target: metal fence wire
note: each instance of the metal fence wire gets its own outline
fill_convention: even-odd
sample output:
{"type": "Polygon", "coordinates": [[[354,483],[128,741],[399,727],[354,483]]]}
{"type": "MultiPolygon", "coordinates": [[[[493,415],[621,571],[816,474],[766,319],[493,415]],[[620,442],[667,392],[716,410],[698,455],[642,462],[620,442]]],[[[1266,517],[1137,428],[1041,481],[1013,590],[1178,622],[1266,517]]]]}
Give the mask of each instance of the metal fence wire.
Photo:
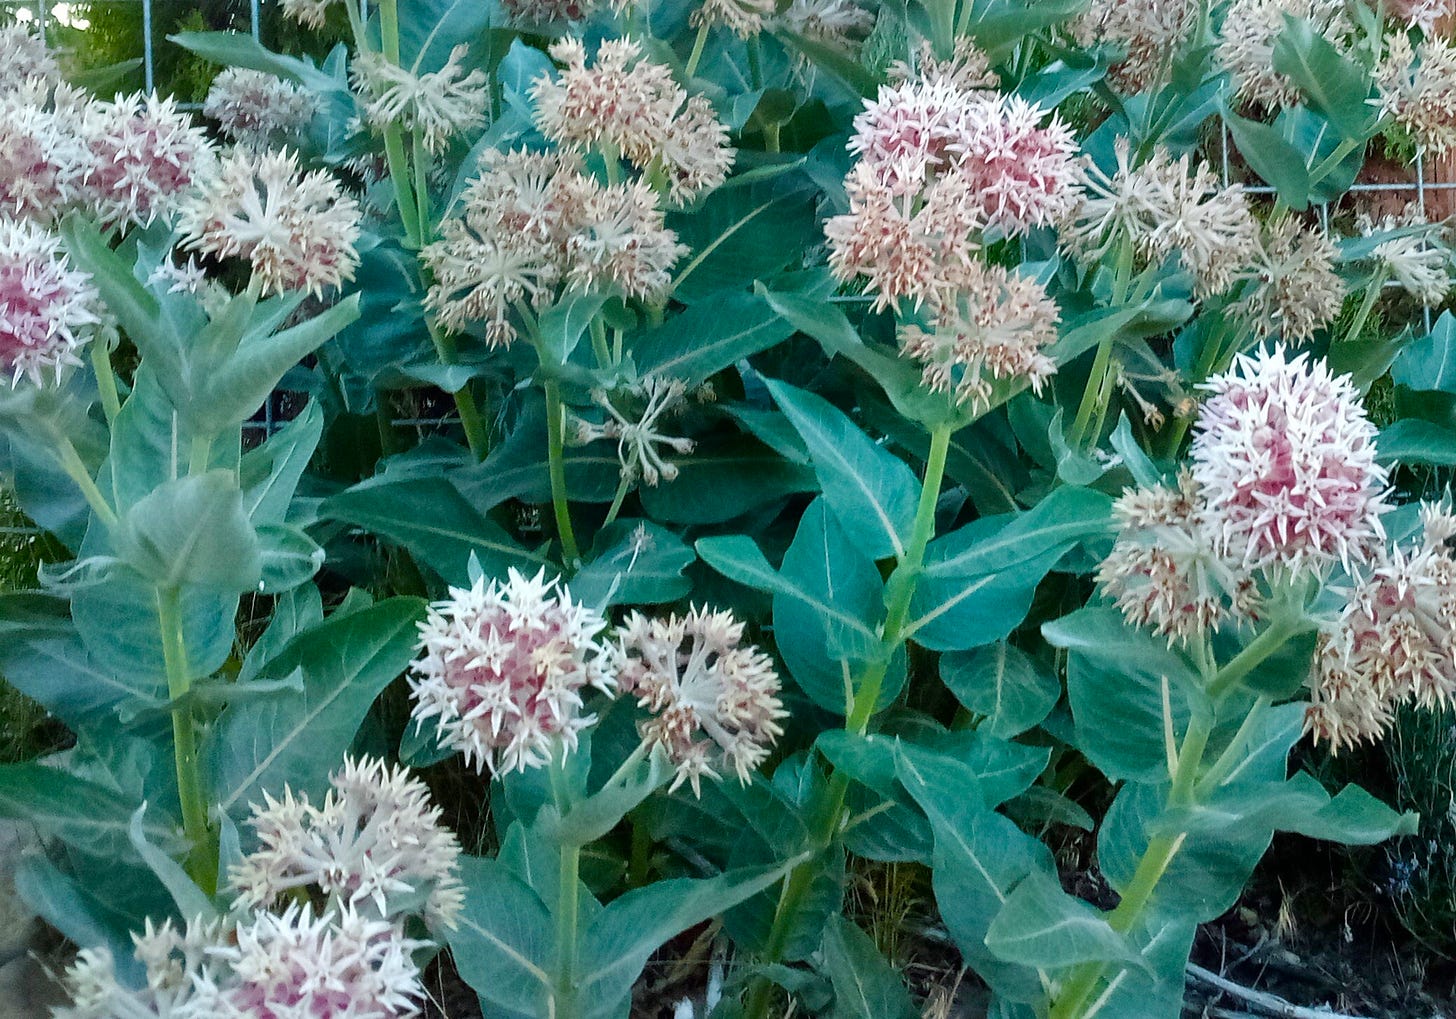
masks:
{"type": "MultiPolygon", "coordinates": [[[[165,42],[166,29],[158,29],[158,7],[173,15],[180,10],[207,10],[237,18],[247,4],[247,26],[254,39],[262,40],[265,27],[284,33],[290,31],[275,0],[60,0],[0,0],[0,23],[12,20],[36,23],[48,39],[55,25],[85,31],[95,10],[141,7],[140,41],[144,88],[152,92],[156,87],[158,42],[165,42]]],[[[1381,181],[1358,180],[1340,201],[1360,203],[1363,195],[1387,208],[1414,203],[1422,216],[1428,218],[1431,210],[1441,210],[1440,220],[1456,209],[1456,173],[1441,172],[1438,179],[1430,179],[1431,162],[1417,153],[1409,180],[1381,181]]],[[[275,393],[244,427],[245,446],[253,446],[275,432],[292,416],[286,413],[285,395],[275,393]]],[[[1233,149],[1227,129],[1222,127],[1218,158],[1224,185],[1233,180],[1233,149]]],[[[457,423],[456,418],[411,416],[395,419],[395,425],[408,428],[436,428],[457,423]]],[[[1275,194],[1272,186],[1245,185],[1246,194],[1265,197],[1275,194]]],[[[1328,231],[1332,207],[1325,204],[1315,207],[1322,226],[1328,231]]],[[[1421,309],[1422,324],[1428,333],[1432,326],[1432,309],[1428,306],[1421,309]]],[[[361,13],[367,20],[370,0],[358,0],[361,13]]],[[[200,103],[180,103],[181,108],[198,110],[200,103]]],[[[4,534],[24,532],[26,528],[4,528],[4,534]]],[[[1400,286],[1393,280],[1384,284],[1388,289],[1400,286]]]]}

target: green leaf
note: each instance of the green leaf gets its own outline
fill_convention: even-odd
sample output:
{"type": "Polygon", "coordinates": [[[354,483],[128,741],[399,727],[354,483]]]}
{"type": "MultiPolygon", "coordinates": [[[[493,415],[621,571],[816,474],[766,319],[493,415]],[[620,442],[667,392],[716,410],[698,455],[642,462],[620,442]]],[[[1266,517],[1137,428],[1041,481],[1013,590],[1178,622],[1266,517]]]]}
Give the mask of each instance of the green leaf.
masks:
{"type": "Polygon", "coordinates": [[[309,581],[322,566],[325,560],[324,550],[300,528],[282,524],[260,526],[258,533],[261,561],[261,578],[258,585],[260,593],[275,595],[287,592],[309,581]]]}
{"type": "Polygon", "coordinates": [[[661,746],[655,746],[644,765],[639,765],[620,782],[606,786],[590,796],[573,804],[567,813],[556,821],[555,834],[563,843],[584,846],[603,837],[619,824],[626,815],[675,776],[676,769],[661,746]]]}
{"type": "Polygon", "coordinates": [[[869,558],[901,557],[914,522],[920,487],[909,467],[858,429],[844,414],[821,397],[774,380],[764,382],[808,448],[828,506],[848,534],[869,558]]]}
{"type": "Polygon", "coordinates": [[[387,475],[372,479],[325,500],[319,509],[322,516],[354,524],[407,549],[423,564],[454,586],[469,586],[468,563],[473,553],[487,576],[503,577],[510,567],[533,573],[546,564],[544,559],[521,548],[494,522],[475,509],[443,475],[392,482],[387,475]]]}
{"type": "Polygon", "coordinates": [[[1085,6],[1085,0],[972,0],[965,23],[964,30],[982,50],[994,53],[1010,47],[1027,35],[1061,23],[1079,13],[1085,6]]]}
{"type": "Polygon", "coordinates": [[[257,329],[244,336],[238,348],[198,382],[198,398],[190,409],[193,419],[203,431],[215,431],[247,419],[268,399],[285,373],[334,335],[359,317],[359,294],[352,294],[320,313],[293,327],[272,335],[257,329]]]}
{"type": "Polygon", "coordinates": [[[1307,18],[1296,18],[1285,12],[1284,27],[1273,46],[1273,69],[1291,79],[1302,90],[1310,105],[1337,127],[1346,138],[1362,141],[1370,137],[1378,120],[1376,110],[1367,101],[1373,88],[1370,76],[1320,34],[1307,18]]]}
{"type": "Polygon", "coordinates": [[[109,660],[91,655],[70,619],[65,601],[39,594],[0,595],[0,676],[75,730],[123,711],[133,713],[165,704],[166,688],[160,677],[128,668],[114,669],[106,664],[109,660]]]}
{"type": "Polygon", "coordinates": [[[988,949],[1005,961],[1051,970],[1086,962],[1127,962],[1140,961],[1121,935],[1112,929],[1105,918],[1089,905],[1065,893],[1055,875],[1033,870],[1012,892],[988,928],[985,940],[988,949]]]}
{"type": "Polygon", "coordinates": [[[834,47],[823,42],[780,27],[774,32],[775,36],[807,57],[816,68],[821,68],[837,76],[858,94],[867,98],[875,95],[880,83],[879,78],[861,64],[834,47]]]}
{"type": "Polygon", "coordinates": [[[941,660],[941,676],[946,685],[967,709],[986,718],[981,728],[993,736],[1009,739],[1040,723],[1056,703],[1062,690],[1056,675],[1018,648],[1004,640],[970,652],[955,652],[944,655],[941,660]]]}
{"type": "MultiPolygon", "coordinates": [[[[876,631],[884,616],[882,580],[874,563],[859,549],[834,517],[827,512],[824,499],[816,499],[802,516],[794,539],[785,556],[778,575],[789,587],[774,593],[773,610],[774,630],[779,651],[798,685],[822,708],[842,715],[850,711],[856,678],[863,673],[865,665],[886,653],[876,631]]],[[[902,666],[886,677],[877,701],[880,709],[895,699],[904,681],[902,666]]]]}
{"type": "Polygon", "coordinates": [[[1456,430],[1416,418],[1407,418],[1395,422],[1380,431],[1376,444],[1378,459],[1383,463],[1421,464],[1442,467],[1456,466],[1456,430]]]}
{"type": "Polygon", "coordinates": [[[1285,204],[1295,211],[1302,211],[1307,207],[1311,184],[1310,176],[1304,156],[1273,127],[1253,120],[1245,119],[1226,107],[1223,111],[1223,118],[1240,154],[1262,179],[1274,187],[1285,204]]]}
{"type": "Polygon", "coordinates": [[[241,460],[240,475],[244,510],[255,525],[282,524],[286,519],[296,488],[318,444],[323,429],[323,414],[319,403],[313,401],[295,418],[268,438],[262,445],[244,455],[241,460]]]}
{"type": "Polygon", "coordinates": [[[647,520],[619,520],[597,533],[593,555],[571,580],[572,595],[583,604],[605,607],[614,605],[657,604],[674,601],[687,595],[692,585],[682,572],[696,559],[694,552],[675,534],[647,520]]]}
{"type": "Polygon", "coordinates": [[[654,952],[677,934],[729,909],[779,881],[797,859],[787,864],[733,870],[704,880],[668,879],[626,893],[611,903],[587,925],[582,938],[580,994],[585,1019],[619,1019],[641,972],[654,952]]]}
{"type": "MultiPolygon", "coordinates": [[[[137,855],[131,841],[132,815],[140,804],[124,802],[114,790],[41,763],[0,765],[0,816],[32,824],[43,834],[56,838],[79,850],[101,857],[137,861],[137,855]]],[[[175,833],[168,827],[154,824],[146,827],[146,833],[152,840],[175,847],[175,833]]]]}
{"type": "Polygon", "coordinates": [[[1429,334],[1416,340],[1404,349],[1392,366],[1391,377],[1396,384],[1416,391],[1437,391],[1456,394],[1456,319],[1449,310],[1439,316],[1429,334]]]}
{"type": "Polygon", "coordinates": [[[931,881],[941,915],[965,962],[999,994],[1016,1001],[1040,1001],[1046,976],[1031,965],[1000,959],[987,948],[986,939],[992,920],[1006,904],[1013,889],[1031,874],[1056,875],[1055,865],[1047,846],[1019,830],[1010,820],[987,808],[974,797],[964,797],[960,789],[932,782],[901,766],[901,781],[925,812],[936,836],[931,881]]]}
{"type": "Polygon", "coordinates": [[[834,993],[832,1006],[825,1019],[918,1019],[919,1015],[898,972],[880,953],[872,938],[842,914],[833,914],[825,929],[819,952],[819,967],[830,982],[834,993]]]}
{"type": "Polygon", "coordinates": [[[903,633],[921,645],[936,650],[958,650],[974,647],[1005,638],[1024,618],[1038,583],[1079,542],[1109,532],[1111,525],[1111,498],[1093,490],[1068,486],[1059,488],[1027,513],[980,519],[929,544],[903,633]]]}
{"type": "Polygon", "coordinates": [[[153,364],[162,375],[181,377],[182,338],[169,330],[157,299],[135,277],[129,264],[111,247],[93,224],[76,214],[64,218],[61,228],[67,252],[79,267],[89,272],[107,310],[114,316],[145,359],[153,364]]]}
{"type": "Polygon", "coordinates": [[[237,32],[183,32],[167,36],[168,40],[213,63],[267,72],[302,85],[314,92],[327,92],[335,86],[334,80],[307,61],[270,52],[249,34],[237,32]]]}
{"type": "Polygon", "coordinates": [[[147,807],[145,803],[133,813],[129,829],[130,842],[142,860],[169,892],[183,917],[210,922],[218,917],[217,905],[192,880],[174,859],[152,844],[147,835],[145,821],[147,807]]]}
{"type": "Polygon", "coordinates": [[[415,653],[417,623],[424,616],[425,603],[417,598],[391,598],[345,616],[330,619],[300,634],[260,672],[258,680],[283,679],[300,669],[305,680],[302,693],[280,693],[276,699],[230,705],[219,718],[205,742],[202,756],[219,809],[237,818],[244,817],[249,804],[262,801],[264,792],[279,794],[286,783],[296,792],[318,793],[331,770],[340,764],[373,700],[405,670],[415,653]]]}
{"type": "Polygon", "coordinates": [[[629,338],[629,348],[640,373],[678,379],[691,388],[741,360],[777,344],[792,334],[793,327],[776,313],[762,297],[746,294],[727,294],[720,297],[699,302],[652,330],[629,338]]]}
{"type": "Polygon", "coordinates": [[[678,467],[678,478],[655,485],[638,487],[637,494],[646,513],[654,519],[689,525],[718,524],[734,519],[759,506],[800,493],[816,491],[819,484],[811,468],[806,465],[792,463],[752,439],[737,435],[704,441],[689,455],[668,458],[678,467]],[[712,492],[712,498],[702,498],[704,492],[712,492]]]}
{"type": "Polygon", "coordinates": [[[229,471],[211,471],[166,482],[130,507],[117,538],[118,552],[127,564],[160,588],[179,588],[185,585],[239,593],[256,588],[261,578],[263,564],[257,535],[243,510],[242,495],[229,471]]]}
{"type": "Polygon", "coordinates": [[[465,902],[457,928],[447,935],[457,971],[486,1002],[522,1016],[545,1016],[551,1012],[550,979],[547,972],[554,950],[554,927],[546,907],[535,892],[497,860],[466,856],[461,858],[461,878],[465,888],[465,902]]]}
{"type": "Polygon", "coordinates": [[[1050,644],[1070,651],[1067,669],[1067,691],[1075,722],[1076,746],[1110,779],[1159,780],[1167,778],[1167,754],[1164,735],[1164,693],[1166,689],[1175,734],[1182,736],[1192,711],[1191,703],[1199,703],[1197,671],[1182,654],[1168,647],[1164,640],[1127,624],[1117,608],[1089,607],[1044,625],[1041,631],[1050,644]]]}
{"type": "Polygon", "coordinates": [[[544,347],[554,360],[555,365],[564,365],[570,357],[592,320],[601,310],[608,298],[599,292],[577,293],[569,294],[542,312],[538,322],[538,330],[544,347]]]}

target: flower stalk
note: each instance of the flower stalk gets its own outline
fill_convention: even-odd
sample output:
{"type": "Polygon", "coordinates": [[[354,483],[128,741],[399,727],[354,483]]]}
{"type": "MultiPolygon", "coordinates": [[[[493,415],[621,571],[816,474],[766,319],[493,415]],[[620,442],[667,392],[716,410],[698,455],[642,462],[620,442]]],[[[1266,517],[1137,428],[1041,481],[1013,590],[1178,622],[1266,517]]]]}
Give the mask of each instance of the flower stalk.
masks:
{"type": "Polygon", "coordinates": [[[218,878],[218,850],[216,836],[208,822],[208,800],[202,785],[194,719],[186,697],[191,688],[191,677],[180,606],[180,592],[176,587],[158,588],[156,595],[157,613],[170,700],[174,703],[171,712],[175,765],[184,831],[190,846],[186,864],[187,873],[208,894],[216,891],[218,878]]]}

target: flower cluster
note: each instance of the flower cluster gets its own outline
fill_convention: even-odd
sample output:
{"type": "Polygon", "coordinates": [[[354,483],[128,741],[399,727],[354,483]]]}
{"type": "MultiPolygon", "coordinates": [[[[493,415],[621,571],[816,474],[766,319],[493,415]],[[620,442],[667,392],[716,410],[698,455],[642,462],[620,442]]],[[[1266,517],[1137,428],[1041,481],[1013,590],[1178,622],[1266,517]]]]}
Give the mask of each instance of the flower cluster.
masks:
{"type": "Polygon", "coordinates": [[[306,127],[314,113],[315,103],[311,94],[294,84],[269,73],[230,66],[219,73],[212,83],[203,106],[203,113],[217,122],[219,129],[238,144],[261,151],[277,141],[291,139],[306,127]]]}
{"type": "Polygon", "coordinates": [[[1413,202],[1400,217],[1387,216],[1377,223],[1364,213],[1357,217],[1356,226],[1364,237],[1389,236],[1373,249],[1370,256],[1379,268],[1382,280],[1389,279],[1428,307],[1440,306],[1452,288],[1453,254],[1441,237],[1440,229],[1427,223],[1413,202]]]}
{"type": "Polygon", "coordinates": [[[686,782],[700,795],[702,777],[716,779],[730,768],[743,783],[766,758],[782,731],[778,721],[786,716],[779,699],[779,679],[771,661],[753,646],[742,647],[743,625],[729,613],[695,609],[682,617],[652,618],[633,612],[624,622],[612,651],[618,681],[624,694],[634,695],[651,716],[640,725],[645,741],[665,748],[678,770],[673,789],[686,782]]]}
{"type": "Polygon", "coordinates": [[[1176,486],[1134,490],[1120,497],[1115,512],[1122,529],[1113,549],[1099,570],[1099,582],[1133,624],[1150,626],[1174,642],[1257,614],[1261,581],[1273,586],[1300,572],[1326,574],[1338,563],[1347,568],[1370,560],[1382,541],[1386,472],[1375,461],[1374,428],[1366,418],[1348,378],[1332,376],[1323,363],[1275,350],[1238,358],[1231,371],[1213,378],[1205,387],[1210,393],[1197,420],[1191,470],[1180,474],[1176,486]]]}
{"type": "Polygon", "coordinates": [[[422,251],[434,279],[425,303],[448,329],[459,330],[471,322],[484,322],[487,343],[507,344],[516,334],[510,313],[520,301],[546,303],[560,285],[579,290],[616,288],[633,297],[656,298],[668,290],[671,268],[686,250],[667,227],[651,187],[638,180],[610,186],[599,184],[571,155],[491,151],[482,156],[480,174],[461,195],[462,215],[444,220],[440,226],[441,239],[422,251]]]}
{"type": "Polygon", "coordinates": [[[1138,93],[1167,77],[1168,66],[1197,23],[1200,5],[1192,0],[1094,0],[1073,26],[1074,35],[1080,45],[1087,47],[1106,42],[1117,44],[1125,50],[1123,58],[1111,67],[1109,75],[1125,92],[1138,93]]]}
{"type": "Polygon", "coordinates": [[[378,761],[349,762],[331,778],[333,789],[320,809],[285,788],[282,798],[254,808],[253,826],[261,847],[233,869],[231,877],[237,895],[231,914],[215,920],[196,919],[179,929],[170,920],[159,927],[148,920],[144,932],[133,935],[134,955],[146,976],[142,987],[129,987],[118,979],[114,959],[107,948],[83,950],[65,977],[73,1005],[56,1011],[57,1019],[260,1019],[406,1019],[417,1015],[425,993],[412,953],[428,944],[405,936],[405,922],[421,909],[427,922],[451,922],[460,908],[459,845],[440,825],[422,784],[378,761]]]}
{"type": "Polygon", "coordinates": [[[580,445],[603,439],[615,440],[623,478],[630,480],[640,479],[650,486],[656,486],[660,480],[672,481],[679,475],[678,467],[664,458],[665,451],[686,455],[696,447],[692,439],[668,434],[660,430],[661,420],[681,405],[685,394],[684,384],[677,379],[666,380],[650,376],[642,380],[631,395],[640,397],[643,405],[640,413],[628,416],[605,391],[597,390],[592,393],[593,401],[607,412],[608,419],[600,424],[582,420],[577,421],[574,439],[580,445]]]}
{"type": "Polygon", "coordinates": [[[578,733],[595,719],[582,713],[584,692],[593,688],[606,692],[615,689],[598,636],[607,625],[601,614],[572,601],[569,593],[540,573],[529,579],[512,569],[505,582],[477,580],[471,588],[451,588],[449,599],[434,605],[421,627],[420,645],[425,655],[413,665],[411,681],[416,726],[432,719],[440,744],[463,753],[467,764],[494,773],[544,766],[550,760],[557,740],[568,750],[574,748],[578,733]]]}
{"type": "Polygon", "coordinates": [[[466,71],[464,65],[469,46],[459,45],[452,50],[446,62],[439,70],[417,74],[372,51],[361,52],[354,66],[355,83],[361,95],[365,119],[378,130],[394,123],[418,135],[426,150],[432,153],[442,152],[452,139],[480,127],[484,122],[489,103],[486,73],[477,68],[466,71]]]}
{"type": "Polygon", "coordinates": [[[762,32],[765,19],[773,16],[775,9],[774,0],[705,0],[692,15],[691,21],[695,26],[710,25],[719,25],[730,30],[743,39],[748,39],[762,32]]]}
{"type": "Polygon", "coordinates": [[[1230,72],[1238,98],[1274,110],[1296,103],[1300,97],[1298,89],[1289,78],[1274,68],[1274,48],[1286,25],[1285,16],[1309,20],[1316,34],[1337,42],[1351,33],[1353,27],[1342,0],[1233,0],[1225,13],[1216,51],[1217,60],[1230,72]]]}
{"type": "Polygon", "coordinates": [[[1044,112],[1023,100],[991,92],[984,58],[964,45],[946,62],[921,52],[917,70],[897,64],[888,83],[856,118],[848,150],[859,158],[844,182],[850,211],[825,223],[831,269],[843,281],[866,277],[878,310],[905,302],[929,315],[929,327],[910,325],[900,334],[903,352],[922,363],[927,385],[980,408],[989,402],[993,380],[1024,377],[1037,389],[1055,368],[1040,350],[1056,336],[1057,309],[1037,282],[985,264],[977,256],[988,236],[1015,235],[1064,219],[1076,202],[1082,175],[1070,129],[1055,119],[1043,127],[1044,112]]]}
{"type": "Polygon", "coordinates": [[[1193,164],[1188,153],[1175,160],[1160,147],[1144,163],[1132,166],[1128,139],[1120,137],[1115,144],[1116,168],[1110,175],[1094,165],[1088,166],[1085,192],[1063,225],[1062,241],[1088,264],[1120,252],[1125,244],[1144,265],[1175,257],[1194,278],[1198,295],[1205,297],[1222,292],[1232,284],[1237,272],[1254,262],[1258,248],[1258,228],[1240,184],[1222,188],[1206,163],[1193,164]]]}
{"type": "Polygon", "coordinates": [[[42,37],[20,21],[0,27],[0,92],[11,92],[33,83],[49,86],[61,80],[59,68],[42,37]]]}
{"type": "Polygon", "coordinates": [[[1326,365],[1303,353],[1291,359],[1279,348],[1238,359],[1232,370],[1207,382],[1208,393],[1195,427],[1192,474],[1205,507],[1218,552],[1244,567],[1319,568],[1337,561],[1345,564],[1366,560],[1384,534],[1380,518],[1389,508],[1385,501],[1386,470],[1376,462],[1375,426],[1368,420],[1349,378],[1333,376],[1326,365]]]}
{"type": "Polygon", "coordinates": [[[875,16],[852,0],[793,0],[782,14],[782,21],[789,30],[810,39],[830,45],[837,49],[852,51],[874,28],[875,16]]]}
{"type": "Polygon", "coordinates": [[[1381,111],[1408,132],[1419,146],[1436,154],[1442,153],[1456,145],[1456,46],[1439,36],[1427,37],[1414,46],[1405,33],[1393,33],[1388,38],[1385,52],[1375,71],[1381,111]]]}
{"type": "Polygon", "coordinates": [[[169,212],[213,172],[214,155],[203,131],[170,100],[138,94],[88,105],[82,118],[82,135],[89,152],[89,166],[83,180],[84,198],[104,225],[115,226],[130,223],[145,226],[169,212]]]}
{"type": "Polygon", "coordinates": [[[56,1019],[258,1019],[407,1019],[417,1015],[425,992],[410,953],[422,944],[405,937],[400,925],[366,917],[347,907],[332,913],[315,913],[312,906],[293,903],[280,915],[260,911],[233,924],[192,922],[180,932],[169,922],[158,929],[149,920],[144,934],[134,936],[134,955],[145,971],[145,986],[131,989],[118,979],[109,949],[85,949],[65,975],[73,1005],[55,1012],[56,1019]]]}
{"type": "Polygon", "coordinates": [[[182,205],[178,223],[188,249],[218,257],[241,257],[250,261],[255,283],[264,294],[297,288],[318,295],[351,279],[359,261],[354,245],[359,235],[360,209],[334,178],[322,170],[300,175],[297,157],[284,150],[257,155],[239,147],[223,159],[217,175],[182,205]]]}
{"type": "Polygon", "coordinates": [[[90,328],[98,323],[99,297],[88,273],[69,268],[58,239],[35,224],[0,218],[0,378],[14,387],[23,376],[38,386],[59,378],[65,367],[81,364],[77,351],[90,339],[90,328]]]}
{"type": "Polygon", "coordinates": [[[1055,371],[1055,365],[1040,349],[1056,340],[1059,311],[1037,282],[997,266],[972,263],[953,304],[943,310],[929,330],[911,324],[901,331],[902,350],[923,365],[924,384],[934,392],[953,392],[957,402],[983,409],[993,401],[994,380],[1027,379],[1036,393],[1055,371]]]}
{"type": "Polygon", "coordinates": [[[1424,707],[1449,707],[1456,698],[1456,563],[1446,542],[1456,533],[1456,519],[1446,507],[1427,505],[1422,508],[1422,537],[1409,547],[1381,548],[1366,571],[1360,573],[1339,622],[1322,634],[1317,668],[1311,682],[1312,696],[1306,719],[1307,729],[1337,751],[1381,735],[1400,702],[1413,702],[1424,707]]]}
{"type": "Polygon", "coordinates": [[[1316,332],[1334,321],[1343,304],[1344,286],[1334,267],[1338,251],[1326,233],[1306,227],[1287,215],[1264,224],[1260,242],[1254,249],[1252,262],[1237,275],[1246,282],[1238,309],[1255,333],[1278,334],[1284,341],[1298,345],[1308,342],[1316,332]]]}
{"type": "Polygon", "coordinates": [[[606,160],[623,159],[644,178],[665,180],[665,200],[679,206],[722,184],[734,158],[727,131],[704,96],[690,95],[673,79],[670,67],[643,59],[640,45],[628,38],[603,42],[589,68],[582,41],[570,37],[551,45],[551,57],[565,65],[558,78],[543,74],[531,87],[539,130],[560,147],[584,154],[595,150],[606,160]]]}
{"type": "Polygon", "coordinates": [[[456,873],[460,848],[453,834],[440,824],[440,810],[431,805],[427,788],[401,768],[392,769],[377,759],[348,760],[331,778],[331,789],[319,808],[286,788],[280,800],[265,794],[265,804],[254,806],[251,825],[260,847],[232,869],[229,879],[240,903],[249,908],[271,908],[296,889],[314,888],[327,897],[336,897],[351,907],[372,906],[380,917],[391,918],[402,912],[397,903],[423,901],[422,914],[428,924],[453,927],[463,901],[456,873]]]}

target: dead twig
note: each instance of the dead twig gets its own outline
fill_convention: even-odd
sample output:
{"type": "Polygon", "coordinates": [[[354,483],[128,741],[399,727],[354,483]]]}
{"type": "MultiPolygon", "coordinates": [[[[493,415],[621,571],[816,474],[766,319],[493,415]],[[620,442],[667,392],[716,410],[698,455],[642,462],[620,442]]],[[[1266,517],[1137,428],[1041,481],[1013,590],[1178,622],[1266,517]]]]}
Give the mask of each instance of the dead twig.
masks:
{"type": "Polygon", "coordinates": [[[1298,1006],[1274,995],[1245,987],[1191,962],[1186,965],[1186,974],[1195,981],[1235,998],[1259,1013],[1281,1019],[1362,1019],[1362,1017],[1348,1015],[1324,1008],[1313,1008],[1298,1006]]]}

